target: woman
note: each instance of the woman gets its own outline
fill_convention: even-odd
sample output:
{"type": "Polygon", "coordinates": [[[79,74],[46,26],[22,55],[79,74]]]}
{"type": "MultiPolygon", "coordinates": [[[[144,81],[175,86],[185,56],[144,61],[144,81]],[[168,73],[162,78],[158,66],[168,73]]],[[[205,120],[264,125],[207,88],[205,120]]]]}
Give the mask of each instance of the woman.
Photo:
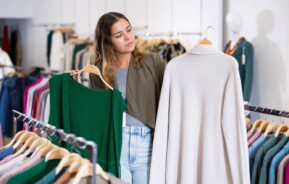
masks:
{"type": "MultiPolygon", "coordinates": [[[[149,180],[150,165],[151,159],[153,132],[155,125],[158,104],[165,66],[165,61],[157,54],[141,54],[135,47],[135,35],[132,30],[129,20],[123,15],[119,13],[112,12],[103,15],[99,20],[95,32],[95,38],[96,52],[101,55],[100,60],[96,61],[95,65],[99,67],[103,77],[107,83],[111,86],[120,90],[124,99],[126,100],[127,105],[125,122],[123,128],[123,135],[121,157],[120,161],[121,167],[121,178],[127,182],[138,184],[146,184],[149,180]]],[[[95,89],[104,89],[106,87],[97,75],[90,75],[91,87],[95,89]]],[[[72,71],[70,74],[77,75],[79,71],[72,71]]]]}

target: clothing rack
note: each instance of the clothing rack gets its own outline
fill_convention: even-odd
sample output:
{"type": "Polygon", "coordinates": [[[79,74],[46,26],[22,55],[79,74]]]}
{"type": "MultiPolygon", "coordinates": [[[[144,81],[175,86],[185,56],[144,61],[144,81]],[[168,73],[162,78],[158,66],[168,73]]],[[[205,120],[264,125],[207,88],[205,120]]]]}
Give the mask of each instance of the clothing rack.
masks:
{"type": "Polygon", "coordinates": [[[164,36],[180,36],[187,35],[185,36],[196,35],[202,35],[202,32],[176,32],[170,31],[172,32],[166,32],[152,33],[148,32],[143,34],[137,34],[137,36],[153,37],[164,36]]]}
{"type": "MultiPolygon", "coordinates": [[[[3,78],[5,74],[4,73],[4,68],[13,68],[17,71],[19,71],[23,72],[25,70],[23,69],[25,68],[16,66],[4,65],[0,65],[0,68],[2,68],[2,74],[3,78]]],[[[3,79],[0,79],[1,82],[3,79]]]]}
{"type": "Polygon", "coordinates": [[[257,106],[248,105],[244,105],[245,110],[252,112],[255,112],[265,114],[276,116],[282,117],[289,118],[289,112],[285,111],[282,111],[274,109],[265,108],[257,106]]]}
{"type": "Polygon", "coordinates": [[[15,66],[4,65],[0,65],[0,68],[13,68],[19,71],[23,71],[25,69],[23,67],[15,66]]]}
{"type": "Polygon", "coordinates": [[[54,27],[52,28],[59,27],[70,27],[68,26],[74,27],[75,25],[75,23],[65,24],[60,23],[60,24],[55,23],[53,24],[32,24],[32,27],[47,27],[45,28],[50,27],[54,27]]]}
{"type": "Polygon", "coordinates": [[[97,162],[96,163],[97,155],[97,144],[91,141],[88,141],[81,137],[77,137],[73,134],[69,134],[65,133],[62,129],[57,129],[53,126],[44,123],[34,119],[26,115],[15,110],[13,110],[13,115],[15,122],[17,119],[26,123],[29,125],[35,126],[38,129],[47,133],[51,136],[56,137],[62,141],[68,143],[74,147],[76,147],[85,150],[89,152],[90,158],[90,160],[93,165],[93,174],[90,183],[92,184],[96,184],[96,168],[95,166],[97,162]]]}

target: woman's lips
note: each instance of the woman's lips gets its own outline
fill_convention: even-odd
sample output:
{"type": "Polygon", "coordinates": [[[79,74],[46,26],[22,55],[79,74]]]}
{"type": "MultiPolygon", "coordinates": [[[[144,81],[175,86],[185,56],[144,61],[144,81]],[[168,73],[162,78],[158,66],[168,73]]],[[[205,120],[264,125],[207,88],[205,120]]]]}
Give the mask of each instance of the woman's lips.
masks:
{"type": "Polygon", "coordinates": [[[129,47],[133,46],[133,42],[131,42],[126,45],[128,47],[129,47]]]}

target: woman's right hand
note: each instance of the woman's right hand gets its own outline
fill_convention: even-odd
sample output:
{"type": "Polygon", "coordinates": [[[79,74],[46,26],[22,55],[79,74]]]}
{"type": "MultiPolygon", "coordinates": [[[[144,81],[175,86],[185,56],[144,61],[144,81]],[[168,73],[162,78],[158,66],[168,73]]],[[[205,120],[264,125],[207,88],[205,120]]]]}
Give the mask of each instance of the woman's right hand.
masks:
{"type": "Polygon", "coordinates": [[[78,81],[79,76],[80,74],[80,70],[71,70],[70,72],[69,70],[70,75],[72,75],[75,80],[78,81]]]}

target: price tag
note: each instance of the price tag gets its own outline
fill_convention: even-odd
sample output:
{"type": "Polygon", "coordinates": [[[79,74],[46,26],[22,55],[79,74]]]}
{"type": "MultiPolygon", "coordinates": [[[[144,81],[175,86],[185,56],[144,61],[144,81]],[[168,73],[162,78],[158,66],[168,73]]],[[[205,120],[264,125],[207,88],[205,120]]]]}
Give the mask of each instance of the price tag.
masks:
{"type": "Polygon", "coordinates": [[[123,115],[123,121],[122,125],[124,125],[121,127],[125,128],[126,126],[126,112],[124,112],[123,115]]]}

